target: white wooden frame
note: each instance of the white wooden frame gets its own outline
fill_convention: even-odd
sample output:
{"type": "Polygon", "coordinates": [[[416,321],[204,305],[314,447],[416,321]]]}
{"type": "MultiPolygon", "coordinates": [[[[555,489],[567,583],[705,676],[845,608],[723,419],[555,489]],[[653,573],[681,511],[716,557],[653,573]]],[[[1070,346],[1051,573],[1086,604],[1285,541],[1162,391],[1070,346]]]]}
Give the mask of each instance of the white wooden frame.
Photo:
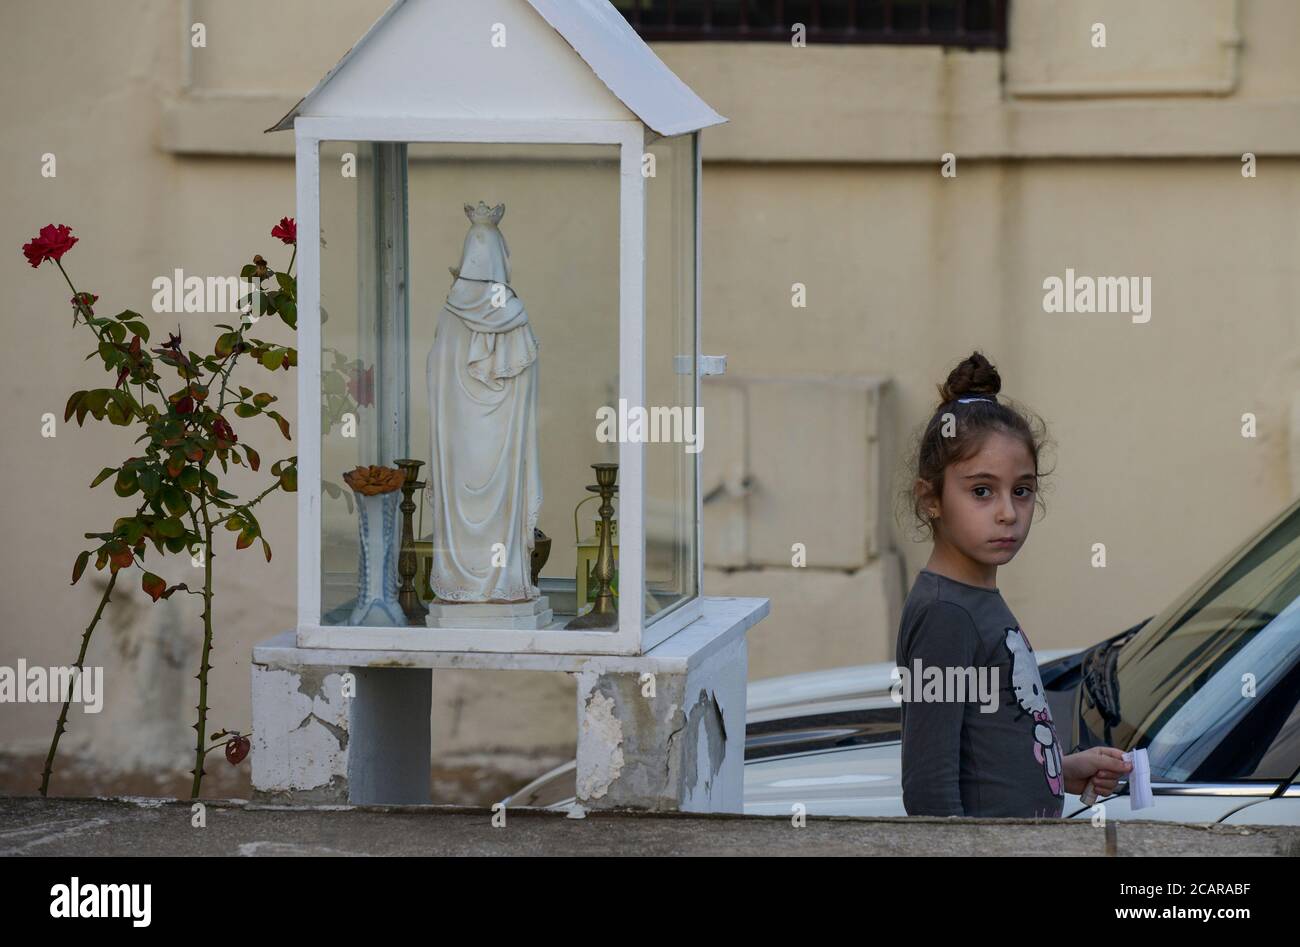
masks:
{"type": "MultiPolygon", "coordinates": [[[[299,557],[297,642],[300,647],[363,648],[398,648],[410,650],[534,653],[642,654],[701,616],[702,564],[700,560],[699,455],[695,454],[697,509],[697,595],[651,626],[647,636],[644,618],[644,444],[619,444],[620,546],[620,587],[638,591],[620,596],[617,632],[591,631],[332,626],[322,625],[321,474],[320,412],[309,408],[318,402],[321,390],[320,265],[320,178],[319,149],[321,141],[372,141],[559,144],[617,144],[620,149],[620,203],[619,396],[630,405],[642,405],[645,397],[645,180],[641,170],[647,130],[640,121],[566,121],[431,119],[372,117],[296,117],[295,124],[298,231],[305,236],[298,244],[299,327],[298,386],[299,401],[298,522],[299,557]]],[[[696,396],[698,404],[699,298],[699,227],[697,210],[696,237],[696,396]]],[[[696,188],[699,195],[699,148],[696,140],[696,188]]]]}

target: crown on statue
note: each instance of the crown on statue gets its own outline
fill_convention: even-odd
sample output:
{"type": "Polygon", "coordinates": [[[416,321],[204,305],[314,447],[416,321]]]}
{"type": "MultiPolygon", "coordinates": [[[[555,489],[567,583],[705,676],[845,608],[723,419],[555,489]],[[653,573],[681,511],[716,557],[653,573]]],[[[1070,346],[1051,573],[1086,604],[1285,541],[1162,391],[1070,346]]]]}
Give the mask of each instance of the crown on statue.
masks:
{"type": "Polygon", "coordinates": [[[484,202],[480,200],[476,206],[466,203],[464,207],[465,214],[472,224],[489,224],[493,226],[497,225],[503,217],[505,212],[505,206],[503,202],[495,207],[490,207],[484,202]]]}

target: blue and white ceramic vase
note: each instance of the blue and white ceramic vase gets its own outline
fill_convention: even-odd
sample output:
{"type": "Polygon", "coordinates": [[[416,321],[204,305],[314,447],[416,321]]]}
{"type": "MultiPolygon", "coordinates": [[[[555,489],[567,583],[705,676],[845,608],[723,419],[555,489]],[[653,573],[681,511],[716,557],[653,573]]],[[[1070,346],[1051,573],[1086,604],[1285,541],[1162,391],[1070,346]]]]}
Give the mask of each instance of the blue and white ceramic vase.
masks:
{"type": "Polygon", "coordinates": [[[407,619],[398,599],[399,582],[398,565],[400,538],[398,515],[402,495],[400,489],[368,496],[353,491],[358,503],[359,525],[359,570],[357,603],[352,612],[349,624],[361,626],[407,626],[407,619]]]}

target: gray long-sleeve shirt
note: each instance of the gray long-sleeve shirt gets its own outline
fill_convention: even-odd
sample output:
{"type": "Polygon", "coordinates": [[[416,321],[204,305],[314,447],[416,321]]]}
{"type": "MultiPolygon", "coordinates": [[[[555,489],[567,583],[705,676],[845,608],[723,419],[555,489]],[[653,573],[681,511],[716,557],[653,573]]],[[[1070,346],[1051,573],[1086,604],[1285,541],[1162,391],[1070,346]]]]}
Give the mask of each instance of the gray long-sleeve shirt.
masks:
{"type": "Polygon", "coordinates": [[[1062,754],[1032,647],[998,590],[969,585],[922,568],[903,607],[896,655],[902,699],[902,782],[904,806],[909,815],[955,815],[1001,817],[1061,817],[1064,799],[1062,754]]]}

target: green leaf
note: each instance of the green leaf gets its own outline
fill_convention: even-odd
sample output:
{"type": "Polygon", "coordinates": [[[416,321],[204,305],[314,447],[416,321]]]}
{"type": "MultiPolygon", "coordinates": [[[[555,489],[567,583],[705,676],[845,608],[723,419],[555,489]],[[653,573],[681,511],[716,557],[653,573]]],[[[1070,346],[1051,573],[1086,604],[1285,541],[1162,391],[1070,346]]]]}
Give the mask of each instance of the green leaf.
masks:
{"type": "Polygon", "coordinates": [[[242,398],[246,399],[254,395],[253,390],[242,385],[238,387],[242,398]]]}
{"type": "Polygon", "coordinates": [[[193,491],[199,487],[200,481],[200,472],[198,468],[193,466],[187,466],[181,473],[177,481],[184,490],[193,491]]]}
{"type": "Polygon", "coordinates": [[[296,329],[296,303],[286,298],[282,297],[277,301],[277,309],[282,319],[287,326],[292,329],[296,329]]]}
{"type": "Polygon", "coordinates": [[[265,557],[267,562],[271,562],[272,555],[271,548],[264,538],[261,538],[261,542],[264,550],[265,557]]]}
{"type": "Polygon", "coordinates": [[[241,268],[240,275],[242,279],[250,279],[254,277],[256,273],[256,266],[250,263],[245,265],[241,268]]]}
{"type": "Polygon", "coordinates": [[[187,494],[179,487],[173,484],[169,484],[162,489],[161,500],[170,513],[178,516],[189,510],[187,494]]]}
{"type": "Polygon", "coordinates": [[[126,469],[122,469],[119,473],[115,485],[115,492],[120,496],[125,497],[130,496],[136,492],[138,488],[138,478],[134,471],[126,469]]]}
{"type": "Polygon", "coordinates": [[[257,534],[247,529],[242,531],[237,539],[236,544],[236,549],[244,549],[251,545],[257,534]]]}
{"type": "Polygon", "coordinates": [[[278,399],[274,396],[265,392],[256,394],[252,399],[253,404],[260,408],[264,408],[278,399]]]}
{"type": "Polygon", "coordinates": [[[139,542],[144,535],[146,527],[139,519],[131,518],[125,521],[123,537],[128,545],[134,546],[139,542]]]}
{"type": "Polygon", "coordinates": [[[291,439],[289,422],[275,411],[267,411],[266,414],[276,420],[281,432],[286,439],[291,439]]]}
{"type": "Polygon", "coordinates": [[[113,323],[108,326],[107,331],[112,341],[119,343],[124,342],[127,332],[126,324],[120,323],[113,323]]]}
{"type": "Polygon", "coordinates": [[[260,409],[254,405],[243,403],[239,403],[234,406],[234,413],[241,418],[251,418],[261,413],[260,409]]]}
{"type": "Polygon", "coordinates": [[[140,336],[144,342],[148,342],[150,337],[150,333],[147,325],[141,321],[130,321],[123,324],[127,329],[140,336]]]}
{"type": "Polygon", "coordinates": [[[65,408],[64,421],[67,422],[76,410],[81,401],[89,392],[82,390],[73,393],[70,397],[65,408]]]}
{"type": "Polygon", "coordinates": [[[220,358],[224,358],[232,353],[235,344],[238,340],[238,334],[234,332],[228,332],[220,335],[216,342],[215,349],[215,354],[220,358]]]}
{"type": "Polygon", "coordinates": [[[75,563],[71,583],[74,586],[81,576],[89,560],[91,554],[88,550],[80,553],[77,558],[75,563]]]}
{"type": "Polygon", "coordinates": [[[283,349],[270,349],[262,355],[260,360],[262,365],[270,370],[275,370],[279,369],[284,360],[285,352],[283,349]]]}
{"type": "Polygon", "coordinates": [[[117,314],[114,318],[120,321],[125,322],[133,320],[140,320],[144,317],[139,313],[131,310],[126,310],[117,314]]]}
{"type": "Polygon", "coordinates": [[[157,522],[155,529],[158,535],[168,538],[174,538],[183,536],[185,532],[184,525],[180,519],[176,518],[167,518],[157,522]]]}
{"type": "Polygon", "coordinates": [[[159,475],[154,469],[144,469],[138,476],[138,481],[141,489],[146,497],[152,497],[159,489],[161,484],[159,475]]]}
{"type": "Polygon", "coordinates": [[[90,488],[94,488],[117,472],[117,468],[105,467],[90,484],[90,488]]]}
{"type": "Polygon", "coordinates": [[[296,280],[292,275],[282,272],[276,272],[275,275],[277,282],[281,289],[287,293],[292,294],[296,296],[296,280]]]}
{"type": "Polygon", "coordinates": [[[89,412],[97,419],[102,419],[104,415],[104,408],[109,398],[110,390],[106,389],[96,389],[87,393],[86,397],[83,402],[89,412]]]}
{"type": "Polygon", "coordinates": [[[287,492],[295,492],[297,488],[297,472],[296,467],[287,467],[281,471],[279,476],[281,488],[287,492]]]}
{"type": "Polygon", "coordinates": [[[108,407],[107,414],[110,421],[119,426],[128,426],[134,418],[135,408],[133,401],[128,391],[124,389],[114,389],[110,391],[111,402],[108,407]]]}

